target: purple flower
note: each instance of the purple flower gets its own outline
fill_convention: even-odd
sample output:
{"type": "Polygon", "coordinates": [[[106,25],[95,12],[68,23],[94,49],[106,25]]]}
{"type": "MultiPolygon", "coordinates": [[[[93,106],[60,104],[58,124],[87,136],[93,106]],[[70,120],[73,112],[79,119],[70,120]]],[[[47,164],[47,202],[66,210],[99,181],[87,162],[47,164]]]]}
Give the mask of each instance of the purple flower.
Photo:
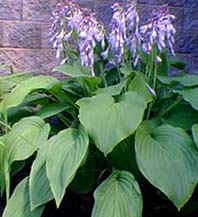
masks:
{"type": "Polygon", "coordinates": [[[133,2],[127,4],[126,6],[125,15],[126,19],[127,37],[126,44],[130,51],[132,55],[134,62],[133,64],[136,65],[139,58],[138,51],[138,46],[139,46],[141,41],[141,37],[139,33],[139,16],[136,8],[137,4],[137,1],[134,0],[133,2]]]}
{"type": "Polygon", "coordinates": [[[91,13],[91,11],[85,8],[82,12],[82,18],[80,19],[76,28],[78,35],[78,43],[80,55],[81,64],[86,67],[90,67],[93,73],[94,57],[94,49],[97,43],[101,43],[102,47],[104,43],[104,29],[102,25],[98,22],[96,18],[95,13],[91,13]]]}
{"type": "Polygon", "coordinates": [[[122,63],[125,46],[129,49],[132,54],[133,58],[137,62],[138,55],[137,54],[137,48],[140,42],[139,38],[140,38],[138,33],[139,21],[139,17],[136,8],[136,1],[131,2],[133,3],[127,3],[125,7],[121,7],[119,3],[115,3],[112,8],[113,8],[113,14],[112,19],[110,25],[109,42],[110,46],[110,50],[114,55],[118,64],[122,63]]]}
{"type": "MultiPolygon", "coordinates": [[[[84,8],[80,8],[75,2],[71,0],[67,0],[64,6],[62,8],[59,4],[56,10],[53,14],[50,34],[53,45],[57,52],[57,57],[58,59],[65,48],[64,43],[70,44],[68,40],[72,39],[72,34],[75,30],[77,34],[77,41],[73,41],[73,46],[76,46],[79,52],[81,64],[86,67],[90,67],[94,75],[93,69],[94,61],[94,49],[97,43],[101,43],[102,47],[104,47],[104,27],[98,22],[96,18],[95,13],[93,13],[89,10],[84,8]]],[[[69,47],[67,44],[66,48],[69,47]]]]}
{"type": "Polygon", "coordinates": [[[71,38],[73,29],[75,26],[76,21],[80,19],[81,15],[81,11],[78,5],[72,0],[67,0],[64,5],[60,4],[57,5],[55,11],[52,13],[51,22],[50,32],[49,33],[50,39],[53,43],[53,47],[57,52],[56,57],[59,58],[61,54],[64,49],[64,47],[63,43],[68,41],[71,38]]]}
{"type": "Polygon", "coordinates": [[[152,13],[151,22],[148,24],[141,27],[140,30],[141,34],[143,38],[143,43],[142,47],[145,52],[150,53],[151,50],[154,45],[157,45],[157,47],[161,52],[164,48],[168,47],[173,55],[174,55],[173,42],[174,44],[174,36],[176,32],[176,31],[172,23],[176,16],[169,14],[168,7],[168,5],[164,5],[162,6],[161,6],[159,11],[154,10],[152,13]]]}
{"type": "Polygon", "coordinates": [[[119,3],[115,3],[112,7],[113,11],[113,16],[110,25],[109,41],[111,52],[115,55],[117,63],[119,64],[122,62],[124,51],[124,47],[126,39],[126,26],[124,10],[120,5],[119,3]]]}

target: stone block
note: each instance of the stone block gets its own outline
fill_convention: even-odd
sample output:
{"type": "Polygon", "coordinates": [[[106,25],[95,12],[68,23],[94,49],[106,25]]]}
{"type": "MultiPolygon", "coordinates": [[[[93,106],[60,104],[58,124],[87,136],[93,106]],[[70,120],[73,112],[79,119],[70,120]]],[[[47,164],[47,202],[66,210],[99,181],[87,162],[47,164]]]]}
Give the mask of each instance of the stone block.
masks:
{"type": "MultiPolygon", "coordinates": [[[[34,74],[52,74],[52,70],[58,63],[55,57],[55,52],[51,49],[36,49],[32,50],[30,49],[1,49],[0,52],[0,63],[9,63],[13,64],[15,71],[26,71],[31,72],[34,74]]],[[[58,76],[58,73],[54,75],[58,76]]]]}
{"type": "Polygon", "coordinates": [[[23,0],[23,20],[30,20],[35,21],[48,22],[51,16],[51,13],[52,11],[55,7],[58,2],[61,2],[57,0],[23,0]]]}
{"type": "Polygon", "coordinates": [[[22,0],[0,0],[0,19],[3,20],[21,20],[22,16],[22,0]]]}
{"type": "Polygon", "coordinates": [[[3,30],[3,45],[4,47],[21,48],[40,48],[41,46],[41,29],[40,25],[36,24],[26,23],[22,22],[18,23],[14,23],[8,22],[10,23],[4,23],[2,24],[3,30]]]}
{"type": "Polygon", "coordinates": [[[198,1],[196,0],[169,0],[169,5],[171,6],[182,7],[186,8],[197,9],[198,7],[198,1]]]}
{"type": "Polygon", "coordinates": [[[84,8],[88,8],[94,10],[94,1],[92,0],[85,0],[87,1],[83,0],[79,0],[75,1],[82,7],[84,8]]]}
{"type": "Polygon", "coordinates": [[[179,53],[196,54],[198,53],[198,33],[194,33],[186,31],[181,31],[183,32],[179,32],[176,34],[175,47],[175,51],[179,53]]]}
{"type": "Polygon", "coordinates": [[[149,4],[152,5],[150,4],[156,5],[160,5],[169,3],[168,2],[168,0],[148,0],[150,1],[146,0],[139,0],[138,3],[141,4],[149,4]]]}
{"type": "Polygon", "coordinates": [[[41,47],[44,48],[52,48],[52,43],[50,41],[49,32],[50,24],[44,24],[42,25],[41,26],[41,47]]]}

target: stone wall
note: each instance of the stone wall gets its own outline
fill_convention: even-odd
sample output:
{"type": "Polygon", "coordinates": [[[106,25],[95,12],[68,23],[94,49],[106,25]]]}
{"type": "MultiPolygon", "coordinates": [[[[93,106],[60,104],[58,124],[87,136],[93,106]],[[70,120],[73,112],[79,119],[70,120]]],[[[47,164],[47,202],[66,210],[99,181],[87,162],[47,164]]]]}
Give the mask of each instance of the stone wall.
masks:
{"type": "MultiPolygon", "coordinates": [[[[15,70],[27,71],[31,71],[36,74],[43,74],[50,73],[52,68],[57,64],[54,51],[52,49],[48,39],[49,18],[52,10],[59,0],[0,0],[0,63],[13,63],[15,70]]],[[[175,49],[178,55],[189,63],[188,71],[193,73],[198,72],[198,0],[139,0],[139,8],[141,20],[146,23],[149,14],[153,8],[158,6],[160,4],[169,3],[171,12],[177,15],[177,20],[175,23],[177,30],[175,49]]],[[[83,6],[91,8],[96,11],[101,19],[107,24],[111,16],[111,12],[110,5],[117,1],[109,0],[78,0],[77,2],[83,6]]],[[[124,0],[117,2],[125,2],[124,0]]]]}

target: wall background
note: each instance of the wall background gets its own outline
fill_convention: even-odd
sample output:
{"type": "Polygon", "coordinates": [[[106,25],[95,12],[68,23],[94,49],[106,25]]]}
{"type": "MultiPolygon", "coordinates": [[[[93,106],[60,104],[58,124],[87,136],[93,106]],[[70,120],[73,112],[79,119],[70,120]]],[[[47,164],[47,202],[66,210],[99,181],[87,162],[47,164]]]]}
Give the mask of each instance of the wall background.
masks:
{"type": "MultiPolygon", "coordinates": [[[[55,53],[52,49],[48,39],[49,18],[50,18],[51,11],[60,0],[0,0],[0,63],[13,63],[15,70],[30,71],[36,74],[45,74],[50,73],[52,68],[57,64],[55,57],[55,53]]],[[[177,29],[177,33],[175,46],[175,50],[178,55],[188,63],[188,71],[191,73],[198,73],[198,0],[139,0],[139,6],[138,4],[141,19],[144,23],[147,21],[149,13],[151,12],[153,8],[164,3],[168,3],[171,11],[176,15],[177,19],[175,25],[177,29]]],[[[124,0],[94,0],[76,0],[80,5],[91,8],[97,12],[99,17],[107,24],[111,16],[111,10],[110,6],[115,2],[127,2],[124,0]]]]}

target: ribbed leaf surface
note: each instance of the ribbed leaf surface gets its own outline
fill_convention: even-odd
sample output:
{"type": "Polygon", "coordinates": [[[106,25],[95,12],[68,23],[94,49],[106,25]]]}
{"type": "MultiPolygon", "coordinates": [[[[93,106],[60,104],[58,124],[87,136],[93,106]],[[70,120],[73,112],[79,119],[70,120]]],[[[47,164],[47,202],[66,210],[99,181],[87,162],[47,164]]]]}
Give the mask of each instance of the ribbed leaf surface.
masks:
{"type": "Polygon", "coordinates": [[[30,179],[26,178],[20,182],[16,188],[9,201],[8,204],[7,204],[3,214],[3,217],[40,217],[43,211],[43,208],[45,207],[40,207],[31,212],[30,207],[29,192],[29,188],[28,184],[29,180],[30,179]]]}
{"type": "Polygon", "coordinates": [[[112,151],[116,145],[130,135],[134,133],[140,123],[141,123],[146,106],[146,102],[143,97],[134,92],[128,92],[121,96],[117,103],[112,96],[103,94],[89,98],[85,98],[76,102],[80,107],[79,117],[81,122],[85,127],[99,149],[106,155],[112,151]]]}
{"type": "Polygon", "coordinates": [[[55,136],[50,139],[48,145],[50,146],[46,164],[47,168],[47,174],[53,194],[55,198],[57,206],[59,206],[64,195],[66,189],[74,177],[77,170],[81,164],[85,157],[87,152],[88,148],[89,141],[87,133],[82,129],[77,130],[77,129],[70,128],[60,132],[59,134],[55,136]]]}
{"type": "Polygon", "coordinates": [[[140,190],[138,184],[131,173],[124,171],[115,171],[97,188],[94,194],[95,202],[94,209],[93,207],[92,217],[142,217],[142,199],[140,190]]]}
{"type": "Polygon", "coordinates": [[[189,199],[197,183],[198,177],[198,154],[191,138],[184,130],[167,125],[162,125],[160,126],[152,121],[148,121],[143,124],[138,130],[136,134],[135,142],[136,156],[138,166],[144,176],[156,187],[166,194],[169,199],[180,209],[189,199]]]}

